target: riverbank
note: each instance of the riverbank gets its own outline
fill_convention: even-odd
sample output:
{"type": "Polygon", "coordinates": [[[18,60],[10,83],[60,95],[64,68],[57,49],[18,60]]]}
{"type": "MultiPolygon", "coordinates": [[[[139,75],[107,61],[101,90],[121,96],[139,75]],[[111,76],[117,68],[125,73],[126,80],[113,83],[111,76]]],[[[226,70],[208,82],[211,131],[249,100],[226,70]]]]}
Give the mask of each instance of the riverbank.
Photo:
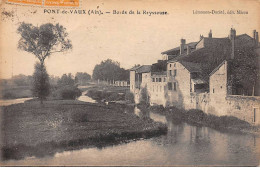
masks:
{"type": "Polygon", "coordinates": [[[155,106],[150,106],[138,105],[139,110],[149,110],[154,111],[157,113],[164,115],[176,123],[186,122],[187,123],[191,125],[200,126],[211,127],[209,128],[215,129],[219,131],[225,132],[225,131],[237,133],[248,133],[260,136],[260,127],[258,126],[254,126],[245,121],[244,121],[232,116],[217,116],[209,114],[205,114],[204,112],[200,110],[192,109],[187,111],[183,109],[179,109],[175,107],[163,108],[165,107],[155,106]]]}
{"type": "Polygon", "coordinates": [[[118,87],[107,85],[95,85],[97,86],[87,88],[83,90],[85,90],[89,91],[85,94],[95,100],[100,101],[104,101],[108,102],[113,101],[125,101],[127,96],[129,93],[129,87],[118,87]]]}
{"type": "Polygon", "coordinates": [[[46,155],[51,155],[66,150],[71,150],[95,146],[100,147],[142,138],[149,138],[153,136],[157,136],[162,134],[166,134],[167,130],[166,126],[160,123],[154,122],[150,120],[144,120],[133,114],[127,113],[126,114],[125,109],[135,109],[132,107],[126,108],[126,106],[118,107],[106,106],[98,104],[94,104],[77,101],[66,100],[61,101],[45,101],[42,107],[37,100],[4,107],[1,107],[1,138],[1,148],[3,160],[14,159],[21,159],[32,156],[40,157],[46,155]]]}

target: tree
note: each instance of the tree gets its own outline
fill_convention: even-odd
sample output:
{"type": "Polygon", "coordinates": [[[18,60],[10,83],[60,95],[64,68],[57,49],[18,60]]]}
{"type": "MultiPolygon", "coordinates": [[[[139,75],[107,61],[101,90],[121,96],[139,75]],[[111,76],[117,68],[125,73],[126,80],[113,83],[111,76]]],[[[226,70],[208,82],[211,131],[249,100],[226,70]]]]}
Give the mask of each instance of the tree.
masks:
{"type": "Polygon", "coordinates": [[[242,94],[251,96],[252,95],[259,95],[259,55],[255,52],[254,48],[245,47],[243,48],[237,49],[235,52],[235,57],[232,61],[231,66],[231,71],[232,79],[230,80],[233,87],[233,93],[238,94],[242,94]]]}
{"type": "Polygon", "coordinates": [[[91,77],[88,73],[78,72],[77,71],[75,78],[75,82],[78,83],[82,85],[86,85],[86,84],[91,78],[91,77]]]}
{"type": "Polygon", "coordinates": [[[58,85],[61,86],[74,86],[75,83],[73,78],[70,72],[67,76],[67,74],[63,74],[62,76],[58,81],[58,85]]]}
{"type": "Polygon", "coordinates": [[[40,100],[42,105],[44,99],[49,95],[50,91],[49,76],[44,65],[42,66],[38,61],[35,65],[34,69],[33,80],[33,87],[32,91],[34,96],[38,97],[40,100]]]}
{"type": "Polygon", "coordinates": [[[67,38],[68,34],[63,26],[58,24],[54,25],[50,23],[44,24],[39,27],[27,23],[21,22],[17,30],[21,37],[18,43],[18,49],[26,51],[33,54],[37,58],[38,58],[40,63],[36,63],[35,70],[34,79],[35,87],[34,91],[41,100],[41,104],[47,93],[48,92],[47,88],[47,81],[49,81],[44,63],[45,59],[54,53],[60,52],[64,52],[72,48],[71,41],[67,38]],[[41,85],[36,83],[44,83],[41,85]],[[39,72],[42,71],[42,73],[39,72]]]}
{"type": "Polygon", "coordinates": [[[150,105],[150,97],[148,93],[147,87],[145,87],[141,89],[140,99],[139,103],[140,101],[140,104],[150,105]]]}
{"type": "Polygon", "coordinates": [[[108,60],[103,61],[99,64],[96,65],[93,71],[93,79],[98,80],[96,79],[105,80],[110,80],[108,81],[115,80],[128,80],[129,78],[129,71],[122,68],[121,68],[119,63],[110,59],[106,59],[108,60]]]}
{"type": "Polygon", "coordinates": [[[51,55],[51,54],[59,52],[64,52],[70,49],[72,49],[72,45],[70,40],[67,38],[68,34],[63,26],[58,24],[54,25],[50,23],[44,24],[39,27],[38,26],[34,26],[31,24],[26,23],[22,22],[19,26],[17,30],[18,34],[22,35],[18,43],[18,48],[27,52],[31,53],[37,57],[42,65],[44,64],[45,59],[51,55]]]}

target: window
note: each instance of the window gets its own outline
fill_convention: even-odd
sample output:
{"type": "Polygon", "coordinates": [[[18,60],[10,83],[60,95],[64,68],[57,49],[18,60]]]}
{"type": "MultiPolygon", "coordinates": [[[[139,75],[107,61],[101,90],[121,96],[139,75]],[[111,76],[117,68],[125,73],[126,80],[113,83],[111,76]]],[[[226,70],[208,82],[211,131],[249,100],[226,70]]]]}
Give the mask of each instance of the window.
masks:
{"type": "Polygon", "coordinates": [[[175,68],[173,76],[176,76],[177,74],[177,70],[175,68]]]}
{"type": "Polygon", "coordinates": [[[169,76],[172,76],[172,70],[169,70],[169,76]]]}
{"type": "Polygon", "coordinates": [[[159,78],[159,82],[161,82],[161,78],[159,78]]]}
{"type": "Polygon", "coordinates": [[[168,85],[168,90],[172,90],[172,83],[169,82],[168,85]]]}
{"type": "Polygon", "coordinates": [[[177,87],[177,85],[175,81],[174,83],[174,91],[176,91],[177,87]]]}
{"type": "Polygon", "coordinates": [[[214,87],[213,89],[213,94],[214,92],[214,87]]]}
{"type": "Polygon", "coordinates": [[[171,64],[168,66],[171,67],[171,64]]]}
{"type": "Polygon", "coordinates": [[[152,78],[152,82],[155,82],[155,78],[152,78]]]}

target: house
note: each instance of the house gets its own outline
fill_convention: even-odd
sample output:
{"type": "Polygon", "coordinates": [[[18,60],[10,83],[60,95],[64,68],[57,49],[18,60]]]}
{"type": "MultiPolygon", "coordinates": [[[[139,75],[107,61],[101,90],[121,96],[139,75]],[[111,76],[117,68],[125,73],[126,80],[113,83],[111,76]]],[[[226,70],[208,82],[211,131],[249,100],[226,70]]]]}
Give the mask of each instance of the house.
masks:
{"type": "Polygon", "coordinates": [[[128,86],[128,82],[126,81],[121,81],[123,80],[119,81],[120,80],[116,81],[115,81],[113,85],[119,87],[127,87],[128,86]]]}
{"type": "Polygon", "coordinates": [[[135,102],[138,103],[139,103],[140,99],[140,93],[142,88],[147,88],[148,83],[151,82],[151,65],[143,65],[141,66],[136,66],[130,69],[130,92],[132,92],[134,94],[135,98],[135,102]]]}
{"type": "MultiPolygon", "coordinates": [[[[200,36],[199,42],[186,43],[186,39],[181,39],[180,46],[166,51],[162,53],[164,60],[159,60],[147,69],[147,66],[140,66],[133,68],[130,72],[130,87],[136,96],[140,96],[140,89],[146,87],[150,98],[150,103],[154,105],[173,106],[185,109],[198,109],[202,110],[206,113],[217,115],[219,116],[226,115],[234,116],[251,123],[260,124],[260,115],[259,110],[260,102],[260,98],[254,95],[259,95],[259,79],[254,79],[255,83],[241,84],[241,81],[237,81],[237,77],[249,77],[252,79],[251,73],[243,72],[242,68],[248,68],[258,62],[260,53],[258,33],[254,29],[252,38],[246,34],[236,35],[236,30],[232,28],[228,37],[220,38],[216,38],[212,36],[212,31],[210,30],[208,37],[200,36]],[[238,68],[237,62],[240,64],[238,68]]],[[[137,97],[135,102],[138,102],[137,97]]]]}

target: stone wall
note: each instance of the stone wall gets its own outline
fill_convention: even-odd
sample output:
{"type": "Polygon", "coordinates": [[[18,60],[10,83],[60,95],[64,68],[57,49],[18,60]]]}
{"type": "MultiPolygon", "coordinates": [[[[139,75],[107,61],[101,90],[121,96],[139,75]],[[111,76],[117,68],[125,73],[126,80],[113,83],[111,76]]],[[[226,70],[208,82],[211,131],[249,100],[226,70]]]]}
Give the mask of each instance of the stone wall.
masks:
{"type": "Polygon", "coordinates": [[[191,79],[190,78],[190,74],[188,70],[180,63],[178,62],[174,62],[176,63],[169,63],[167,67],[167,71],[168,83],[172,83],[172,90],[169,90],[168,88],[168,92],[166,96],[167,102],[167,106],[175,106],[180,108],[181,107],[186,109],[189,108],[190,100],[190,83],[191,79]],[[173,74],[174,72],[175,69],[176,71],[176,75],[170,75],[170,69],[173,74]],[[176,83],[176,91],[174,88],[174,83],[176,83]]]}

